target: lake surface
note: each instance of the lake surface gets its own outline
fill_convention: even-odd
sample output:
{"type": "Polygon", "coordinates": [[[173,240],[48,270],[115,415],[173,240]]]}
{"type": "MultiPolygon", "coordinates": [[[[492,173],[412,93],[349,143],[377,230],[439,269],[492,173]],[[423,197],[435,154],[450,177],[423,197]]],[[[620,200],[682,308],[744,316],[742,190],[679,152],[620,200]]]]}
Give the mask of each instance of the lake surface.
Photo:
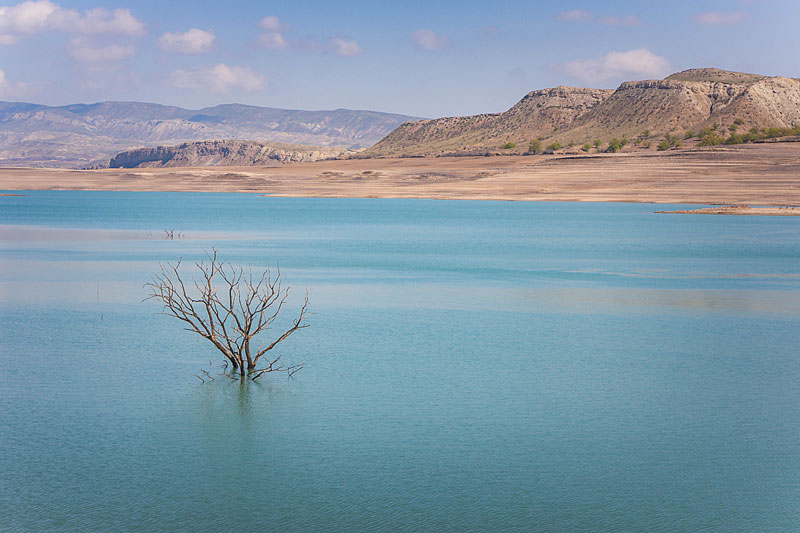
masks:
{"type": "Polygon", "coordinates": [[[798,531],[800,523],[800,219],[789,217],[738,217],[653,214],[665,205],[284,199],[232,194],[52,192],[0,198],[0,530],[177,530],[678,531],[798,531]],[[278,374],[244,384],[222,377],[204,384],[193,375],[205,369],[218,376],[220,359],[211,347],[160,312],[143,287],[161,261],[196,261],[214,245],[223,258],[242,264],[278,264],[298,296],[309,287],[314,324],[280,345],[284,359],[308,365],[291,380],[278,374]],[[180,230],[181,238],[164,240],[164,229],[180,230]]]}

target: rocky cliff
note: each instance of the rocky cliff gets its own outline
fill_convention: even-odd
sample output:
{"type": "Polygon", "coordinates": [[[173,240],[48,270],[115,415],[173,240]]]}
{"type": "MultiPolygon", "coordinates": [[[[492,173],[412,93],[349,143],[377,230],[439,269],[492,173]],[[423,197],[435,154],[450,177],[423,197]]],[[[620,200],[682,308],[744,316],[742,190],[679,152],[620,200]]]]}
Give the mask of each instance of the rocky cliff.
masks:
{"type": "Polygon", "coordinates": [[[187,143],[175,146],[164,146],[140,148],[119,153],[109,161],[110,168],[164,167],[219,166],[266,166],[311,161],[348,156],[355,152],[344,148],[303,146],[232,140],[219,140],[187,143]]]}

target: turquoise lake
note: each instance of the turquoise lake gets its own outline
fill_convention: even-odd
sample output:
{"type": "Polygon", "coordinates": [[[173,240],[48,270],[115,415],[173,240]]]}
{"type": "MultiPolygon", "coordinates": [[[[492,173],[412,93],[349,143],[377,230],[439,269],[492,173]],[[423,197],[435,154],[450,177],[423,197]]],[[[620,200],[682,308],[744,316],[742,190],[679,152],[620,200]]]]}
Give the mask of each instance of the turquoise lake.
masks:
{"type": "Polygon", "coordinates": [[[0,197],[0,531],[486,531],[800,531],[800,219],[794,217],[662,215],[655,210],[684,207],[640,204],[534,203],[411,200],[284,199],[235,194],[32,191],[21,197],[0,197]],[[286,340],[279,349],[285,360],[307,364],[292,380],[278,374],[245,384],[221,376],[205,384],[195,377],[203,368],[218,376],[220,359],[212,346],[160,312],[143,287],[162,261],[198,261],[213,245],[224,258],[246,266],[280,265],[284,279],[296,290],[288,311],[296,309],[306,286],[310,292],[313,325],[286,340]],[[180,231],[179,239],[164,240],[164,229],[180,231]]]}

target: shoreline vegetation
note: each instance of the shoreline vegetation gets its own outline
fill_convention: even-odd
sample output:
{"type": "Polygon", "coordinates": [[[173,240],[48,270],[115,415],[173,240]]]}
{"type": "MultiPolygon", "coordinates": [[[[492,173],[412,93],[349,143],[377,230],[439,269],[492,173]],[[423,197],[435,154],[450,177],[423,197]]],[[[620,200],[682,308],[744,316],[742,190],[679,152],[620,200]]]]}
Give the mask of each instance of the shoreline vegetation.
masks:
{"type": "MultiPolygon", "coordinates": [[[[523,146],[513,141],[509,141],[495,149],[485,149],[465,150],[426,155],[399,155],[398,158],[438,157],[466,157],[477,156],[490,157],[506,155],[530,156],[537,155],[581,155],[626,152],[661,152],[669,150],[675,151],[700,148],[749,144],[782,143],[800,143],[800,125],[789,128],[779,127],[760,128],[754,127],[743,133],[738,131],[738,127],[735,122],[726,128],[730,134],[726,135],[718,123],[700,130],[671,131],[662,135],[654,135],[648,129],[633,137],[613,137],[607,140],[597,138],[590,142],[582,143],[572,141],[565,145],[557,141],[544,145],[542,139],[534,138],[523,146]]],[[[386,156],[372,156],[355,154],[350,158],[381,158],[386,156]]]]}
{"type": "Polygon", "coordinates": [[[176,191],[187,192],[243,192],[282,197],[448,199],[477,200],[625,202],[784,207],[800,206],[800,143],[752,143],[646,153],[624,152],[606,154],[478,157],[353,159],[300,163],[279,167],[214,167],[77,170],[24,168],[0,169],[0,191],[42,190],[176,191]]]}

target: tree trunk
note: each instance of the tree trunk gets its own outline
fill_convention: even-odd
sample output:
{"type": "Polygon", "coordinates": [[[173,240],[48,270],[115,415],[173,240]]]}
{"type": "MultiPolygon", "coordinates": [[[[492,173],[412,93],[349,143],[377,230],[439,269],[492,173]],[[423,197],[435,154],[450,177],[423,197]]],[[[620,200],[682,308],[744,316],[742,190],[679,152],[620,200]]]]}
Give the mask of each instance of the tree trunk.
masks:
{"type": "Polygon", "coordinates": [[[247,363],[247,367],[249,371],[255,369],[255,362],[251,356],[249,339],[244,340],[244,353],[247,363]]]}

